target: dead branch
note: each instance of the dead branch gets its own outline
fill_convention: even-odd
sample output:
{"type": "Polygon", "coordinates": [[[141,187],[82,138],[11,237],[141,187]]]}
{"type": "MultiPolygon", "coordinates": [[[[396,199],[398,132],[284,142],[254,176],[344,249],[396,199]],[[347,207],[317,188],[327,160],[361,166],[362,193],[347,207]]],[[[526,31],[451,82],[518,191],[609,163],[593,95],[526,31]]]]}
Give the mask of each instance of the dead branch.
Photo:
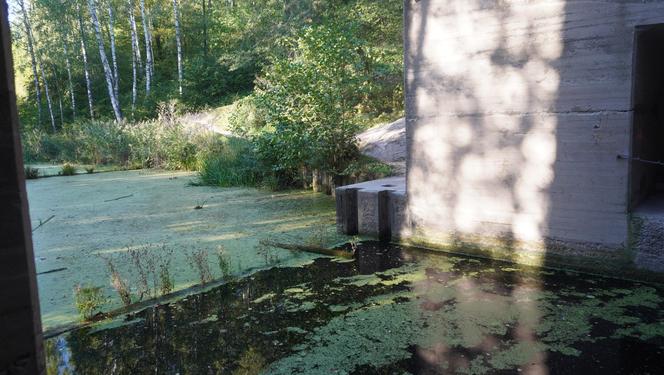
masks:
{"type": "Polygon", "coordinates": [[[39,225],[33,229],[32,228],[32,232],[34,232],[41,227],[50,221],[56,216],[54,215],[53,215],[49,217],[49,218],[42,222],[41,219],[39,225]]]}
{"type": "Polygon", "coordinates": [[[103,202],[108,202],[115,201],[131,197],[135,194],[129,194],[131,195],[122,196],[117,198],[106,200],[103,202]]]}
{"type": "Polygon", "coordinates": [[[268,240],[261,240],[260,242],[262,245],[280,248],[289,250],[298,251],[302,251],[326,255],[331,256],[347,258],[353,258],[353,254],[347,251],[335,249],[330,249],[322,247],[309,245],[303,245],[283,243],[276,242],[268,240]]]}

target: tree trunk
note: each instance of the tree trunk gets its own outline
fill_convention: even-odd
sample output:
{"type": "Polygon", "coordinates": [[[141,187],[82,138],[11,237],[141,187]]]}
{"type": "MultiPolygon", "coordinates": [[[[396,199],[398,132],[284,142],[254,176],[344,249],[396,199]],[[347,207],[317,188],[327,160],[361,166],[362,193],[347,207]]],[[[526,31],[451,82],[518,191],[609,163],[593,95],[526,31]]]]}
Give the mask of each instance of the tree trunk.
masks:
{"type": "Polygon", "coordinates": [[[134,11],[135,9],[135,5],[134,0],[128,0],[130,26],[132,42],[132,50],[136,57],[136,62],[138,71],[142,71],[143,68],[142,63],[142,59],[137,29],[134,11]]]}
{"type": "Polygon", "coordinates": [[[111,49],[111,53],[113,69],[113,85],[115,97],[119,99],[119,77],[117,60],[115,38],[114,19],[114,15],[112,5],[109,1],[108,6],[108,12],[109,18],[108,22],[109,26],[109,32],[111,49]]]}
{"type": "Polygon", "coordinates": [[[150,96],[151,82],[153,71],[153,60],[152,47],[151,36],[149,26],[149,21],[146,14],[145,5],[145,0],[140,0],[140,9],[145,40],[146,58],[145,71],[146,83],[146,96],[150,96]]]}
{"type": "Polygon", "coordinates": [[[179,16],[178,4],[178,0],[173,0],[174,21],[175,23],[176,37],[177,57],[178,73],[179,93],[180,97],[183,93],[182,83],[183,79],[182,53],[181,38],[181,34],[179,16]]]}
{"type": "Polygon", "coordinates": [[[72,114],[74,120],[76,116],[76,108],[75,95],[74,91],[71,71],[71,67],[68,50],[68,46],[67,35],[64,35],[63,48],[64,50],[66,67],[68,79],[68,84],[70,95],[72,114]]]}
{"type": "Polygon", "coordinates": [[[204,55],[207,59],[208,53],[208,23],[207,4],[208,0],[202,0],[202,6],[204,22],[203,23],[203,45],[204,55]]]}
{"type": "Polygon", "coordinates": [[[40,85],[39,80],[38,68],[35,53],[33,39],[32,30],[25,6],[24,1],[20,0],[19,5],[21,10],[23,23],[25,26],[29,53],[31,58],[31,64],[33,75],[33,80],[35,88],[36,101],[38,110],[38,124],[41,125],[42,119],[42,102],[40,85]]]}
{"type": "Polygon", "coordinates": [[[109,96],[116,120],[121,123],[122,119],[122,115],[118,99],[115,93],[112,72],[107,58],[103,40],[101,30],[96,11],[95,0],[88,0],[88,6],[92,24],[94,29],[99,51],[101,61],[103,67],[109,96]]]}
{"type": "Polygon", "coordinates": [[[64,117],[62,99],[61,95],[58,95],[59,107],[60,112],[61,128],[64,127],[64,117]]]}
{"type": "Polygon", "coordinates": [[[90,118],[94,118],[93,103],[93,99],[91,85],[91,80],[89,71],[87,51],[87,43],[85,35],[85,31],[83,21],[82,14],[79,3],[76,1],[76,5],[78,16],[80,35],[81,52],[83,60],[84,68],[84,73],[86,84],[86,89],[88,101],[89,106],[90,118]]]}
{"type": "Polygon", "coordinates": [[[43,67],[42,61],[38,57],[38,64],[41,75],[47,101],[47,105],[50,117],[52,129],[54,133],[57,131],[54,114],[53,113],[53,109],[52,100],[50,94],[48,83],[43,67]]]}
{"type": "Polygon", "coordinates": [[[137,62],[140,66],[141,61],[140,52],[140,47],[138,43],[138,39],[136,30],[136,26],[134,14],[134,5],[133,0],[128,0],[129,12],[130,30],[132,49],[132,103],[131,105],[132,117],[134,117],[137,95],[137,62]]]}

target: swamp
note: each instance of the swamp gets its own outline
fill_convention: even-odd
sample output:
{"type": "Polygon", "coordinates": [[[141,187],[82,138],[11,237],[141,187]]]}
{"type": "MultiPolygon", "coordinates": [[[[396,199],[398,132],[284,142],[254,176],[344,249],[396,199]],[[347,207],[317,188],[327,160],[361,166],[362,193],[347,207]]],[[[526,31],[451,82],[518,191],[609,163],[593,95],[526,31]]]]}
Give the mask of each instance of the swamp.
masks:
{"type": "Polygon", "coordinates": [[[119,374],[213,375],[309,374],[664,374],[664,211],[640,218],[637,205],[664,197],[664,125],[664,55],[660,51],[664,41],[664,1],[437,0],[201,0],[9,0],[0,4],[0,40],[4,47],[2,93],[0,205],[0,374],[96,375],[119,374]],[[539,267],[525,265],[530,257],[537,258],[539,267]],[[612,268],[581,268],[588,263],[612,268]]]}
{"type": "Polygon", "coordinates": [[[162,374],[287,374],[498,373],[508,372],[565,373],[658,373],[664,348],[664,291],[660,286],[552,269],[541,269],[390,244],[335,234],[333,199],[322,194],[300,191],[270,193],[254,189],[192,186],[192,173],[161,171],[126,171],[39,179],[28,182],[43,319],[48,373],[53,374],[157,373],[162,374]],[[153,260],[169,256],[168,266],[173,285],[167,296],[129,305],[124,310],[105,259],[115,259],[117,272],[130,286],[128,291],[135,297],[142,282],[131,257],[120,256],[140,247],[148,249],[139,255],[153,260]],[[96,323],[81,322],[71,293],[79,284],[99,288],[103,305],[94,305],[94,312],[120,311],[94,319],[96,323]],[[354,257],[336,258],[260,245],[266,239],[302,244],[337,245],[354,257]],[[202,249],[210,278],[201,286],[200,274],[188,255],[194,249],[202,249]],[[223,247],[226,267],[217,263],[218,249],[223,247]]]}

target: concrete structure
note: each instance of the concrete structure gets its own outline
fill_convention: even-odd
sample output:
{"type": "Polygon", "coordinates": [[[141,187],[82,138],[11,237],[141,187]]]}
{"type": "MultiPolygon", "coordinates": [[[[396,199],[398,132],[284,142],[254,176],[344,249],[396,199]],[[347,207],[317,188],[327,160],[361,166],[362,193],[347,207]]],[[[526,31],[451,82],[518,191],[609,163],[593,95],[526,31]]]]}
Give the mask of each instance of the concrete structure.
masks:
{"type": "Polygon", "coordinates": [[[401,221],[405,224],[392,234],[404,241],[535,264],[560,263],[592,268],[638,273],[664,270],[664,245],[661,241],[664,220],[653,220],[653,216],[664,215],[664,207],[649,203],[664,193],[664,166],[629,159],[664,160],[664,27],[664,2],[660,1],[454,0],[405,0],[405,63],[407,139],[407,209],[401,221]],[[650,207],[646,220],[638,212],[650,207]]]}
{"type": "Polygon", "coordinates": [[[0,6],[0,184],[0,374],[44,374],[44,362],[42,352],[41,325],[33,254],[22,158],[19,137],[11,49],[11,42],[6,1],[1,1],[0,6]]]}

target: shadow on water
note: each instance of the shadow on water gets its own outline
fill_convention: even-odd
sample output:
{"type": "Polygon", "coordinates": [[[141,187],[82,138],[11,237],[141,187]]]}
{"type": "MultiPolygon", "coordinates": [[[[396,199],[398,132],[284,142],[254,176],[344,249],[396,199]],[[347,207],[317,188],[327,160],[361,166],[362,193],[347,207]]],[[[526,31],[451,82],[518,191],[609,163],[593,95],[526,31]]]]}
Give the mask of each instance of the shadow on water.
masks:
{"type": "Polygon", "coordinates": [[[398,246],[369,242],[360,245],[353,261],[320,258],[302,267],[272,268],[166,305],[155,306],[127,316],[122,320],[75,331],[46,341],[48,373],[115,374],[175,374],[336,373],[379,374],[402,373],[510,373],[535,366],[548,373],[662,373],[664,291],[654,286],[589,276],[570,272],[532,269],[501,262],[444,255],[431,255],[398,246]]]}

